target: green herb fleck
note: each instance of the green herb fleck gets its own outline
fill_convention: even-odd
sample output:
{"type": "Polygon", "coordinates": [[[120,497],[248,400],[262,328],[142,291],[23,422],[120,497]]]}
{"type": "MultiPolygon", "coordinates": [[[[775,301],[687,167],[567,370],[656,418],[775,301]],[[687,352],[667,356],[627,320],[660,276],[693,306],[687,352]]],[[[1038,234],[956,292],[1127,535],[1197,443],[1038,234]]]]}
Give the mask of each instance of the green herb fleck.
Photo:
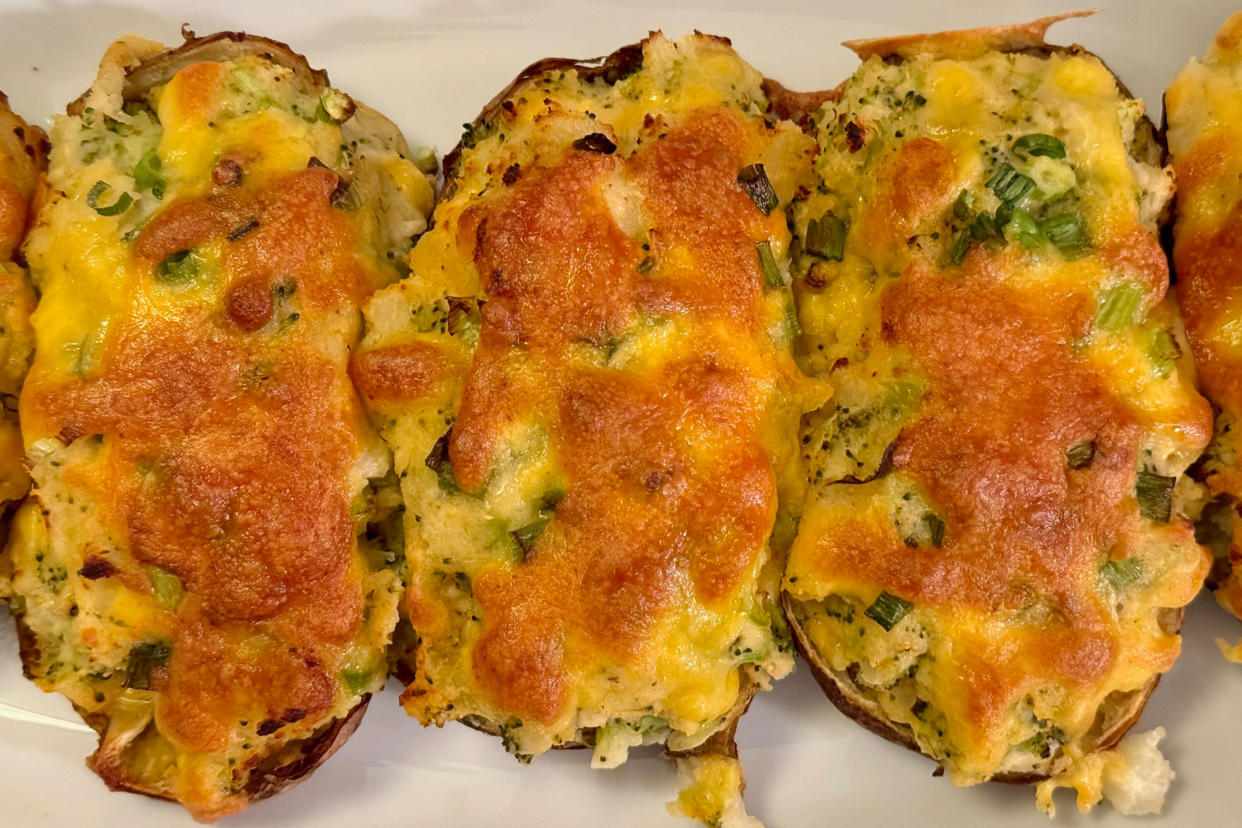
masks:
{"type": "Polygon", "coordinates": [[[123,191],[113,204],[105,206],[99,206],[98,200],[111,186],[100,179],[89,190],[86,199],[87,205],[102,217],[113,217],[123,213],[133,204],[133,197],[128,193],[123,191]]]}
{"type": "Polygon", "coordinates": [[[1045,156],[1054,159],[1065,159],[1066,151],[1062,142],[1054,136],[1041,133],[1032,133],[1019,138],[1013,143],[1012,148],[1015,154],[1022,157],[1045,156]]]}
{"type": "Polygon", "coordinates": [[[1176,478],[1163,476],[1150,469],[1139,470],[1136,478],[1135,491],[1141,515],[1150,520],[1157,522],[1168,522],[1171,516],[1172,492],[1176,478]]]}
{"type": "Polygon", "coordinates": [[[1070,446],[1066,451],[1066,461],[1069,468],[1078,470],[1089,467],[1094,459],[1096,448],[1094,441],[1089,441],[1070,446]]]}
{"type": "Polygon", "coordinates": [[[1106,562],[1100,570],[1102,576],[1115,590],[1119,591],[1138,581],[1142,574],[1142,565],[1138,559],[1133,557],[1122,560],[1106,562]]]}
{"type": "Polygon", "coordinates": [[[756,250],[766,284],[770,287],[777,288],[784,287],[784,283],[772,251],[770,242],[765,240],[756,244],[756,250]]]}
{"type": "Polygon", "coordinates": [[[914,607],[910,602],[886,592],[882,592],[869,607],[865,610],[865,614],[888,632],[914,607]]]}

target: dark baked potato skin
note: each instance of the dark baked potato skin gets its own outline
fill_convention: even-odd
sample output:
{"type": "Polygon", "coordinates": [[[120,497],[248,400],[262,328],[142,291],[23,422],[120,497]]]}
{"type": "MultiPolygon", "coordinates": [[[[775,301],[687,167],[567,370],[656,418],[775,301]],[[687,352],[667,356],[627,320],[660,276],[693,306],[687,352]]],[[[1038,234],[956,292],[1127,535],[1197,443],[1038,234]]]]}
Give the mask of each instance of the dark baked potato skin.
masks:
{"type": "MultiPolygon", "coordinates": [[[[1086,56],[1096,58],[1081,46],[1057,46],[1042,42],[1045,29],[1058,18],[1050,18],[1027,25],[849,43],[863,60],[877,58],[894,67],[922,51],[945,57],[966,56],[979,49],[979,41],[993,42],[996,52],[1041,58],[1086,56]]],[[[799,653],[826,695],[839,710],[868,730],[917,752],[923,752],[908,724],[889,720],[850,676],[833,670],[823,655],[817,652],[788,592],[781,601],[799,653]]],[[[1160,677],[1158,672],[1141,688],[1112,704],[1081,749],[1088,752],[1106,751],[1116,746],[1138,719],[1160,677]]],[[[769,93],[777,113],[808,125],[818,105],[840,99],[842,87],[817,93],[793,93],[772,82],[769,93]]],[[[1168,156],[1162,134],[1145,115],[1136,125],[1128,149],[1131,159],[1155,167],[1162,167],[1168,156]]],[[[997,772],[990,777],[994,781],[1021,784],[1039,782],[1064,771],[1069,759],[1058,750],[1025,772],[997,772]]],[[[1178,607],[1161,617],[1160,626],[1165,635],[1176,635],[1184,611],[1178,607]]],[[[1167,230],[1171,215],[1170,203],[1166,202],[1157,220],[1160,236],[1167,230]]],[[[1134,97],[1113,71],[1108,69],[1123,100],[1134,97]]]]}

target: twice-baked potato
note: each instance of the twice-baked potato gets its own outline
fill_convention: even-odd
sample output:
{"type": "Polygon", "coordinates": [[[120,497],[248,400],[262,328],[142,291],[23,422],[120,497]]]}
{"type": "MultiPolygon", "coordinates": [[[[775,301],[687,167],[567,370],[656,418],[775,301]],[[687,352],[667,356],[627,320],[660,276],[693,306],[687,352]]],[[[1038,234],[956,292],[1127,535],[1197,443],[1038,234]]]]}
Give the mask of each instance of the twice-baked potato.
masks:
{"type": "MultiPolygon", "coordinates": [[[[31,357],[34,339],[29,317],[34,308],[35,298],[24,269],[17,261],[20,243],[29,222],[30,206],[46,162],[46,137],[41,129],[27,124],[10,110],[6,96],[0,92],[0,402],[4,406],[0,416],[0,508],[21,499],[29,487],[29,478],[23,465],[24,452],[17,423],[18,394],[31,357]]],[[[4,578],[0,574],[0,597],[5,594],[4,578]]]]}
{"type": "Polygon", "coordinates": [[[89,765],[111,787],[179,801],[197,819],[211,821],[296,784],[333,752],[356,727],[370,694],[383,685],[401,588],[385,523],[394,506],[382,497],[390,456],[369,423],[347,374],[348,357],[361,335],[360,301],[403,273],[401,264],[430,209],[432,192],[393,124],[329,86],[327,77],[280,42],[223,32],[169,49],[137,37],[122,38],[107,51],[93,87],[56,120],[43,203],[25,249],[41,299],[34,315],[36,356],[19,403],[34,490],[16,517],[8,551],[23,660],[29,678],[68,697],[101,738],[89,765]]]}
{"type": "Polygon", "coordinates": [[[787,277],[789,236],[784,209],[810,170],[811,141],[792,124],[769,119],[760,76],[721,39],[697,34],[672,42],[658,33],[593,65],[554,60],[536,63],[490,103],[445,162],[445,188],[430,230],[412,251],[411,277],[379,293],[366,305],[367,333],[351,372],[392,450],[404,497],[408,611],[417,639],[405,657],[408,683],[402,703],[424,725],[458,720],[502,737],[506,748],[523,761],[555,747],[592,746],[594,767],[617,766],[633,746],[662,742],[672,753],[703,749],[727,753],[734,723],[755,691],[792,668],[792,649],[776,600],[780,569],[803,487],[797,464],[797,425],[801,413],[822,403],[825,387],[802,376],[790,353],[797,329],[787,277]]]}
{"type": "MultiPolygon", "coordinates": [[[[1158,234],[1174,185],[1145,112],[1098,59],[1079,47],[1046,46],[1042,35],[1053,18],[1022,26],[850,43],[864,63],[814,118],[821,189],[796,205],[795,283],[809,369],[832,383],[834,404],[808,418],[801,439],[811,488],[783,582],[783,598],[797,642],[829,697],[860,724],[936,759],[958,785],[988,780],[1029,781],[1066,773],[1079,782],[1081,804],[1098,799],[1099,773],[1124,778],[1124,756],[1101,757],[1132,726],[1157,680],[1178,656],[1180,613],[1201,585],[1209,561],[1191,526],[1197,486],[1183,475],[1211,436],[1211,411],[1194,387],[1158,234]]],[[[1129,768],[1144,795],[1119,807],[1136,812],[1157,808],[1168,782],[1167,765],[1145,748],[1129,768]]],[[[1042,788],[1041,805],[1051,808],[1050,787],[1042,788]]]]}
{"type": "MultiPolygon", "coordinates": [[[[1242,13],[1236,13],[1224,23],[1202,61],[1192,59],[1164,95],[1169,154],[1178,179],[1173,253],[1178,295],[1202,390],[1217,408],[1213,441],[1198,470],[1213,496],[1199,523],[1200,539],[1211,547],[1217,558],[1210,580],[1219,603],[1235,615],[1242,617],[1242,520],[1238,511],[1242,496],[1242,471],[1238,456],[1238,435],[1242,413],[1242,342],[1236,333],[1242,320],[1242,248],[1235,236],[1242,224],[1242,28],[1242,13]]],[[[1226,649],[1232,660],[1242,660],[1242,648],[1226,649]]]]}

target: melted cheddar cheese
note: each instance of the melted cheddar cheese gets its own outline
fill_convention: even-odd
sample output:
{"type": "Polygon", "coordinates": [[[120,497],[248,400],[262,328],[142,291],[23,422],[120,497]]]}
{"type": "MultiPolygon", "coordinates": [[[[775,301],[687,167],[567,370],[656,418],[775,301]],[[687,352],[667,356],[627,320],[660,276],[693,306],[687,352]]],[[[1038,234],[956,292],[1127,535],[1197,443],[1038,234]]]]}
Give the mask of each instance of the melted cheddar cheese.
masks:
{"type": "Polygon", "coordinates": [[[790,238],[783,209],[760,210],[739,184],[741,170],[759,162],[783,206],[809,170],[810,142],[790,123],[765,123],[761,77],[719,40],[699,35],[672,42],[656,34],[642,44],[641,65],[590,72],[567,66],[542,70],[514,84],[467,133],[430,231],[411,254],[412,277],[376,295],[365,308],[369,328],[352,373],[393,451],[404,494],[408,613],[419,640],[407,657],[415,675],[402,697],[407,710],[427,725],[459,719],[503,735],[507,749],[523,759],[567,743],[593,743],[596,767],[619,764],[631,746],[658,741],[683,750],[701,743],[744,705],[752,686],[787,673],[793,660],[773,599],[793,518],[778,507],[778,494],[797,503],[796,426],[801,412],[822,402],[824,390],[802,377],[790,354],[796,328],[785,272],[790,238]],[[772,254],[766,278],[759,247],[772,254]]]}
{"type": "MultiPolygon", "coordinates": [[[[26,229],[37,184],[45,163],[46,143],[42,130],[27,124],[8,109],[7,98],[0,92],[0,403],[4,404],[0,417],[0,506],[19,500],[29,488],[29,478],[22,464],[24,453],[17,421],[17,399],[32,353],[34,338],[29,319],[34,308],[35,298],[24,269],[14,261],[26,229]]],[[[0,597],[6,594],[5,578],[0,574],[0,597]]]]}
{"type": "Polygon", "coordinates": [[[1200,538],[1210,544],[1218,560],[1213,575],[1218,602],[1232,613],[1242,618],[1242,521],[1237,510],[1242,499],[1242,467],[1238,462],[1237,439],[1242,402],[1242,246],[1237,237],[1242,225],[1242,95],[1242,13],[1237,13],[1223,25],[1202,61],[1192,59],[1166,92],[1167,140],[1178,182],[1177,219],[1174,228],[1174,262],[1178,277],[1178,295],[1203,391],[1218,408],[1213,441],[1203,464],[1205,482],[1213,495],[1200,526],[1200,538]]]}
{"type": "Polygon", "coordinates": [[[383,541],[378,486],[389,470],[387,451],[367,421],[347,374],[348,355],[361,335],[360,301],[395,278],[430,205],[430,184],[407,162],[397,129],[326,85],[297,58],[253,53],[186,64],[150,89],[124,88],[126,72],[165,58],[159,45],[129,37],[108,51],[96,84],[73,114],[56,119],[45,201],[25,248],[42,298],[33,318],[38,352],[21,397],[23,434],[34,477],[33,498],[19,513],[10,547],[16,613],[29,634],[23,658],[39,686],[65,694],[100,733],[100,747],[89,763],[111,786],[179,800],[197,819],[214,820],[293,782],[350,730],[368,695],[382,686],[387,670],[385,650],[397,621],[400,582],[389,562],[401,549],[383,541]]]}
{"type": "Polygon", "coordinates": [[[1180,355],[1181,332],[1166,293],[1170,279],[1155,227],[1172,188],[1167,172],[1140,159],[1143,104],[1125,98],[1101,61],[1074,48],[1038,54],[992,51],[981,35],[974,51],[957,49],[952,57],[913,48],[899,59],[869,58],[817,118],[819,190],[798,205],[797,231],[803,250],[794,267],[808,366],[834,386],[834,404],[809,418],[801,440],[812,486],[783,582],[794,622],[848,698],[910,737],[963,785],[1005,774],[1047,773],[1070,748],[1084,752],[1118,726],[1178,654],[1177,612],[1195,595],[1207,565],[1181,500],[1194,486],[1180,477],[1210,435],[1211,415],[1180,355]],[[845,234],[837,250],[825,242],[825,226],[845,234]]]}

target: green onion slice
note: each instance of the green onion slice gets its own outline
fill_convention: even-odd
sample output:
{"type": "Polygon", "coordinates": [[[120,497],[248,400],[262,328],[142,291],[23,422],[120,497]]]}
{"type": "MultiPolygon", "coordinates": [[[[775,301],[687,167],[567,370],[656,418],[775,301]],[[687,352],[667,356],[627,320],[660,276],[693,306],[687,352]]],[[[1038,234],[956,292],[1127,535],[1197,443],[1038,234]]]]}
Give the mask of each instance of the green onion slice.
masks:
{"type": "Polygon", "coordinates": [[[1139,308],[1143,295],[1142,289],[1136,283],[1127,280],[1114,285],[1103,291],[1098,300],[1095,318],[1095,325],[1103,330],[1118,331],[1133,323],[1135,315],[1139,308]]]}
{"type": "Polygon", "coordinates": [[[971,220],[973,216],[973,205],[975,201],[975,195],[967,190],[963,189],[954,203],[953,210],[955,217],[962,221],[967,222],[971,220]]]}
{"type": "Polygon", "coordinates": [[[1156,522],[1168,522],[1171,514],[1172,493],[1176,478],[1163,476],[1150,469],[1144,469],[1138,472],[1135,487],[1135,494],[1138,501],[1140,513],[1143,517],[1156,522]]]}
{"type": "Polygon", "coordinates": [[[763,164],[757,163],[742,168],[737,177],[738,183],[751,199],[759,210],[766,216],[779,204],[779,200],[766,174],[763,164]]]}
{"type": "Polygon", "coordinates": [[[943,542],[946,526],[945,521],[937,515],[929,512],[922,515],[922,521],[927,529],[931,545],[936,548],[941,548],[943,542]]]}
{"type": "Polygon", "coordinates": [[[160,172],[162,164],[156,149],[146,152],[134,167],[131,174],[139,191],[148,190],[157,199],[163,199],[166,183],[160,172]]]}
{"type": "Polygon", "coordinates": [[[1120,590],[1138,581],[1142,574],[1142,564],[1137,558],[1128,558],[1123,560],[1106,562],[1101,569],[1101,574],[1115,590],[1120,590]]]}
{"type": "Polygon", "coordinates": [[[1013,152],[1020,156],[1043,156],[1055,159],[1065,159],[1066,151],[1062,142],[1054,136],[1041,133],[1033,133],[1018,138],[1012,145],[1013,152]]]}
{"type": "Polygon", "coordinates": [[[1089,441],[1070,446],[1066,451],[1066,458],[1067,466],[1072,469],[1082,469],[1090,466],[1095,456],[1096,447],[1094,441],[1089,441]]]}
{"type": "Polygon", "coordinates": [[[1180,347],[1167,329],[1161,328],[1152,332],[1149,343],[1148,352],[1158,376],[1166,377],[1171,374],[1176,361],[1181,355],[1180,347]]]}
{"type": "Polygon", "coordinates": [[[996,242],[1005,243],[1005,239],[996,218],[991,214],[985,212],[979,214],[970,228],[970,232],[975,241],[986,242],[996,242]]]}
{"type": "Polygon", "coordinates": [[[865,610],[865,614],[888,632],[914,607],[910,602],[886,592],[882,592],[869,607],[865,610]]]}
{"type": "Polygon", "coordinates": [[[167,664],[172,652],[171,645],[165,641],[148,641],[135,644],[130,651],[126,671],[126,676],[123,683],[125,687],[142,690],[151,690],[151,672],[167,664]]]}
{"type": "Polygon", "coordinates": [[[87,205],[100,215],[106,217],[113,217],[123,213],[133,204],[133,197],[128,193],[123,191],[113,204],[101,207],[98,203],[98,198],[110,189],[110,185],[100,179],[89,190],[86,199],[87,205]]]}
{"type": "Polygon", "coordinates": [[[459,491],[449,456],[449,444],[451,439],[452,429],[451,426],[435,443],[425,459],[425,465],[436,473],[438,484],[442,491],[447,492],[459,491]]]}
{"type": "Polygon", "coordinates": [[[1016,171],[1010,163],[1006,162],[1001,165],[987,182],[986,186],[991,189],[1002,203],[1016,205],[1035,187],[1034,182],[1031,178],[1016,171]]]}
{"type": "Polygon", "coordinates": [[[1041,230],[1044,236],[1057,247],[1065,258],[1070,259],[1078,258],[1085,254],[1092,246],[1085,219],[1079,211],[1071,211],[1052,216],[1041,223],[1041,230]]]}
{"type": "Polygon", "coordinates": [[[778,288],[785,286],[772,251],[770,242],[765,240],[756,244],[756,250],[762,270],[765,282],[769,287],[778,288]]]}
{"type": "Polygon", "coordinates": [[[341,671],[341,678],[352,695],[358,695],[365,691],[370,684],[372,678],[372,674],[369,670],[353,669],[346,669],[341,671]]]}
{"type": "Polygon", "coordinates": [[[175,608],[181,600],[183,593],[183,586],[179,577],[172,573],[160,567],[149,565],[146,569],[154,593],[161,603],[170,609],[175,608]]]}
{"type": "Polygon", "coordinates": [[[542,534],[549,520],[548,516],[541,516],[532,522],[509,533],[521,551],[523,559],[530,554],[538,537],[542,534]]]}
{"type": "Polygon", "coordinates": [[[808,223],[805,242],[805,248],[808,253],[829,261],[842,261],[844,250],[846,231],[846,226],[842,220],[827,212],[818,220],[813,219],[808,223]]]}
{"type": "Polygon", "coordinates": [[[183,285],[193,280],[199,274],[202,261],[193,251],[188,249],[174,253],[162,261],[155,271],[155,277],[158,282],[169,285],[183,285]]]}
{"type": "Polygon", "coordinates": [[[950,252],[949,258],[952,265],[959,266],[963,263],[966,256],[974,240],[972,232],[968,229],[961,232],[955,240],[950,252]]]}
{"type": "Polygon", "coordinates": [[[1030,250],[1040,249],[1047,241],[1037,222],[1027,211],[1019,208],[1014,210],[1007,227],[1011,228],[1016,235],[1019,242],[1026,248],[1030,250]]]}

